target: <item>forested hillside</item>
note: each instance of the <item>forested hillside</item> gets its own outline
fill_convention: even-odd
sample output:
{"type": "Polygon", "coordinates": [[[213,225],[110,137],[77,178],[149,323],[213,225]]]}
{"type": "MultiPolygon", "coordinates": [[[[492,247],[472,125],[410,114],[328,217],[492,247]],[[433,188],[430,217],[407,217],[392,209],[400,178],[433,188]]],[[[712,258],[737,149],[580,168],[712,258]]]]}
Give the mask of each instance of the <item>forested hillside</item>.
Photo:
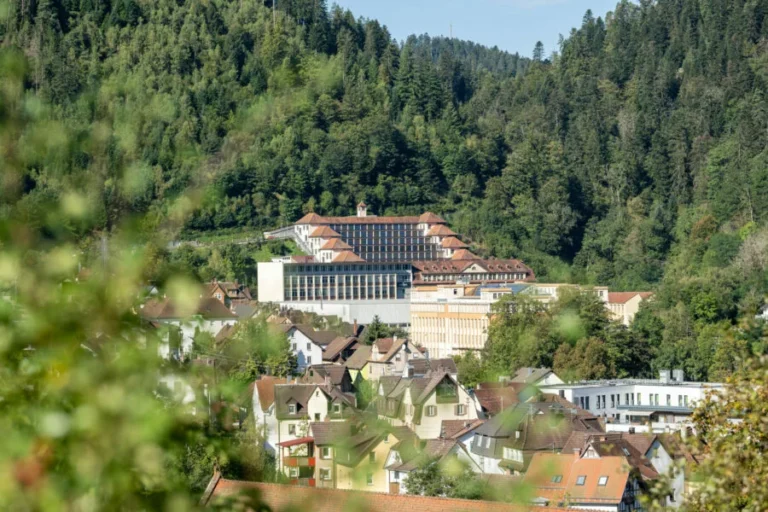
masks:
{"type": "Polygon", "coordinates": [[[672,0],[623,2],[604,20],[588,14],[557,49],[535,48],[530,59],[462,41],[419,36],[398,44],[377,21],[360,19],[321,0],[279,1],[277,13],[260,1],[24,0],[12,4],[0,31],[3,47],[19,46],[27,59],[26,88],[41,101],[33,115],[50,117],[49,152],[25,156],[28,172],[16,184],[25,192],[18,209],[31,219],[45,217],[44,205],[66,187],[85,190],[99,215],[96,230],[112,230],[128,213],[148,213],[142,227],[150,233],[163,223],[174,198],[190,186],[212,184],[184,228],[188,232],[270,228],[293,221],[307,211],[348,215],[362,198],[376,214],[438,211],[484,255],[523,258],[541,278],[608,285],[615,289],[657,289],[653,312],[640,315],[634,329],[656,349],[659,366],[684,365],[691,375],[706,379],[717,348],[736,355],[762,351],[762,333],[730,327],[752,316],[764,299],[768,261],[768,29],[766,0],[672,0]]]}

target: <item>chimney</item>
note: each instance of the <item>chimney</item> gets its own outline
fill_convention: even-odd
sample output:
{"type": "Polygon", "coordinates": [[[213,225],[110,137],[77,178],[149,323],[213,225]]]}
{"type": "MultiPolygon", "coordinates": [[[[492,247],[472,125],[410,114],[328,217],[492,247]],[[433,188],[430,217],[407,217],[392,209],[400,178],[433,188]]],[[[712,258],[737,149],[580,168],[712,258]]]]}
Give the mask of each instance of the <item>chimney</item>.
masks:
{"type": "Polygon", "coordinates": [[[668,383],[670,379],[670,370],[660,370],[659,375],[659,379],[661,383],[668,383]]]}
{"type": "Polygon", "coordinates": [[[353,322],[353,332],[352,334],[353,336],[357,336],[358,330],[358,325],[356,317],[353,322]]]}
{"type": "Polygon", "coordinates": [[[363,202],[365,201],[361,201],[357,206],[357,217],[366,217],[367,215],[367,205],[363,202]]]}
{"type": "Polygon", "coordinates": [[[630,434],[635,434],[635,427],[629,427],[628,432],[630,434]]]}

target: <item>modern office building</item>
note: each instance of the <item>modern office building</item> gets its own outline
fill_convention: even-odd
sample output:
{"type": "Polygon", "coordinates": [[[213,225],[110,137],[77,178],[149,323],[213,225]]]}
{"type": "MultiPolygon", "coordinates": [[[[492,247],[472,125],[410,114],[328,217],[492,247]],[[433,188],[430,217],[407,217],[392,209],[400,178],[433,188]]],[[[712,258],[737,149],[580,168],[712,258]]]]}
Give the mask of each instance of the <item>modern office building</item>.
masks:
{"type": "Polygon", "coordinates": [[[661,433],[682,430],[691,426],[690,417],[696,404],[705,398],[708,392],[721,390],[725,387],[722,383],[685,382],[683,370],[662,370],[658,379],[619,379],[575,382],[540,386],[540,390],[545,393],[559,394],[563,398],[596,415],[605,418],[607,431],[629,431],[661,433]]]}

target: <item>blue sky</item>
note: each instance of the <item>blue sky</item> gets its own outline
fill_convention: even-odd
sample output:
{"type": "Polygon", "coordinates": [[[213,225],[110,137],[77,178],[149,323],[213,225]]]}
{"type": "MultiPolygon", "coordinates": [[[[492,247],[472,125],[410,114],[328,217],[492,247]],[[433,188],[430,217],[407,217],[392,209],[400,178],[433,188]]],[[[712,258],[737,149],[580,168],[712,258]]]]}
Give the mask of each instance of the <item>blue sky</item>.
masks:
{"type": "Polygon", "coordinates": [[[541,40],[545,46],[546,56],[556,49],[559,33],[567,37],[572,27],[578,27],[586,10],[591,9],[594,15],[604,17],[607,12],[613,10],[619,0],[328,0],[329,5],[337,4],[352,11],[355,15],[375,19],[387,26],[391,34],[398,40],[403,40],[410,34],[448,35],[452,23],[454,37],[473,41],[490,47],[495,46],[508,51],[530,57],[536,41],[541,40]]]}

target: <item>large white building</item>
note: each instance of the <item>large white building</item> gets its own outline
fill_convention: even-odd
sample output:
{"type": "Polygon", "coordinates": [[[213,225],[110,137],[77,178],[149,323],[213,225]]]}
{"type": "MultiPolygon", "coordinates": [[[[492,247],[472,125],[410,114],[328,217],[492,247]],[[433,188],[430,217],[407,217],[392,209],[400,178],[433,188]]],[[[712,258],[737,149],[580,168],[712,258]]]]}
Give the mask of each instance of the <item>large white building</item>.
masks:
{"type": "Polygon", "coordinates": [[[326,217],[313,213],[308,214],[294,224],[265,234],[265,239],[292,239],[307,256],[275,259],[271,262],[258,264],[258,302],[273,302],[287,308],[338,317],[348,322],[370,323],[376,315],[387,324],[407,325],[409,321],[409,304],[413,261],[447,260],[466,252],[466,246],[439,216],[428,212],[418,216],[368,216],[366,204],[359,203],[356,216],[342,217],[326,217]]]}
{"type": "Polygon", "coordinates": [[[697,403],[704,399],[708,392],[722,390],[724,383],[685,382],[683,370],[661,370],[659,379],[619,379],[575,382],[540,386],[541,392],[556,394],[592,413],[606,419],[606,431],[627,431],[660,433],[683,430],[691,426],[690,417],[697,403]]]}

